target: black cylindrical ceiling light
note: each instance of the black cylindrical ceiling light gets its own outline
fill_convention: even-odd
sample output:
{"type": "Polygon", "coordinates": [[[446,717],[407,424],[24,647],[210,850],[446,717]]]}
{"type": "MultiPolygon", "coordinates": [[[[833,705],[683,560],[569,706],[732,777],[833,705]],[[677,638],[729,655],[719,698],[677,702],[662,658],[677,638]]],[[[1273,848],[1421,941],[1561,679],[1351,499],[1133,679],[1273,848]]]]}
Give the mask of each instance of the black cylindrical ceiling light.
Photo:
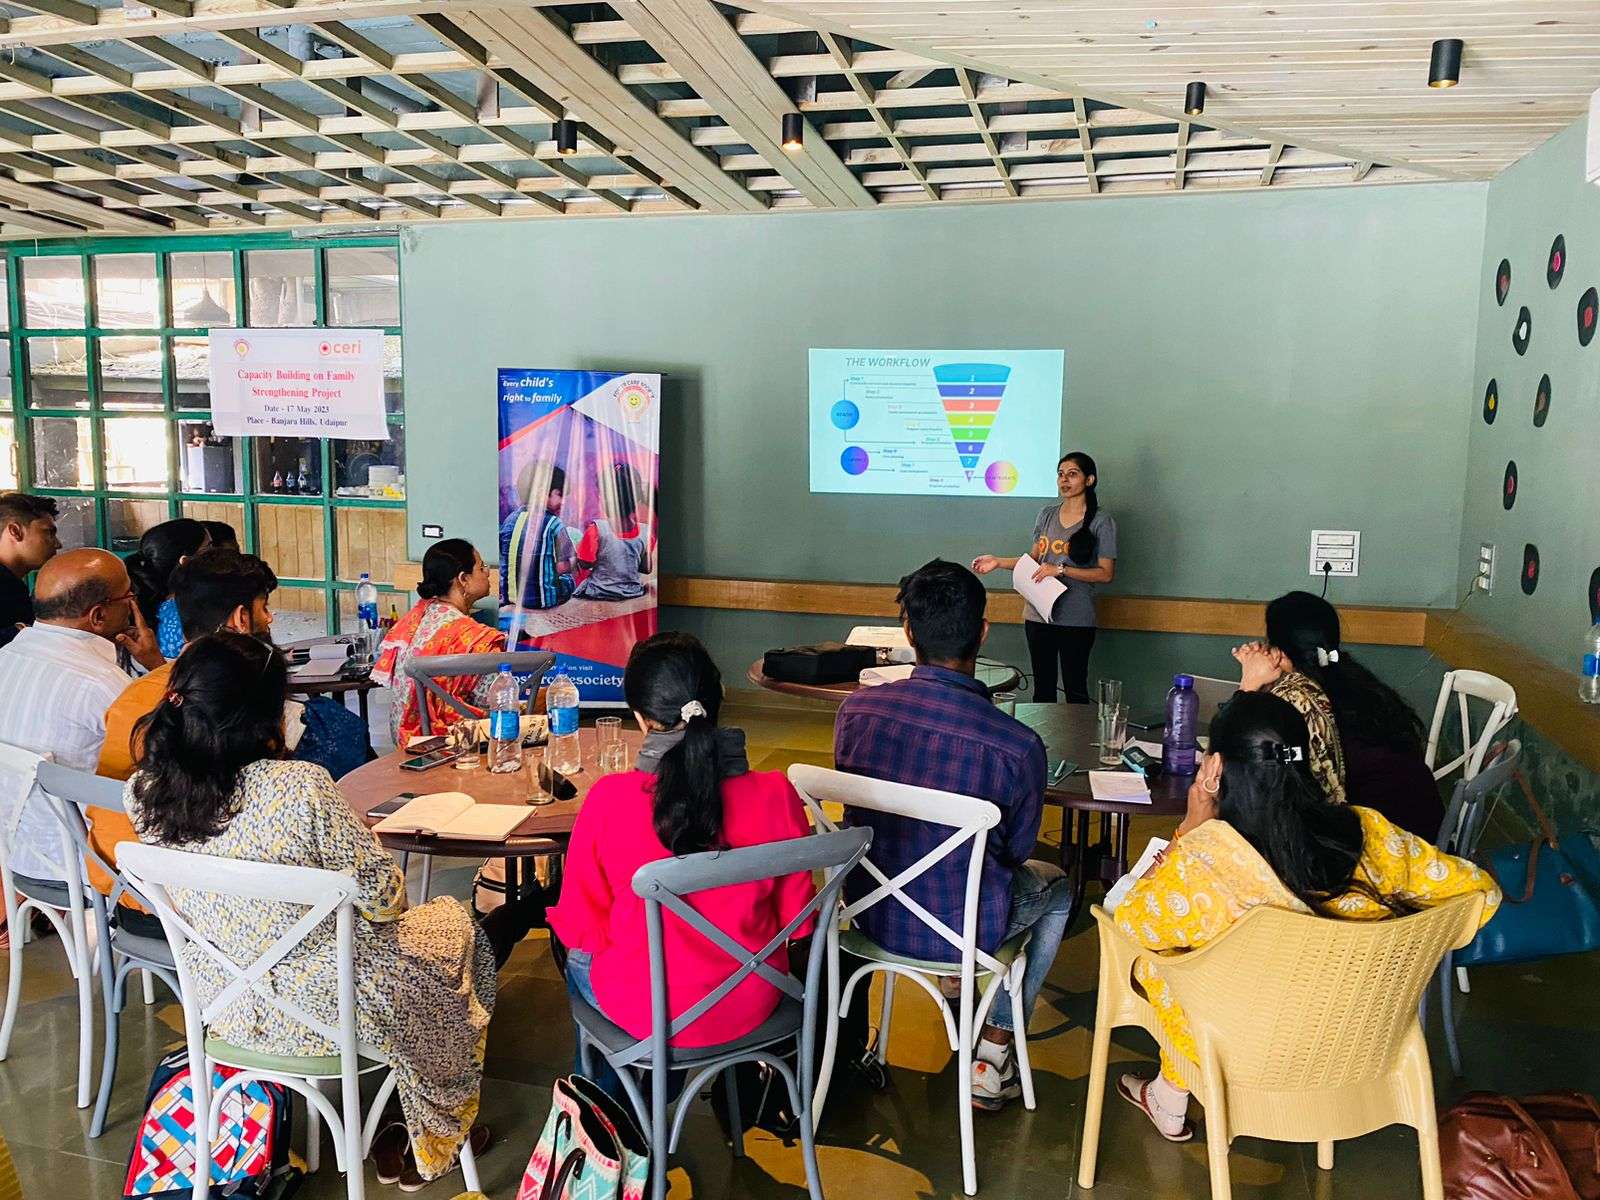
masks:
{"type": "Polygon", "coordinates": [[[578,123],[573,119],[564,117],[556,122],[555,137],[558,153],[565,156],[576,154],[578,139],[578,123]]]}
{"type": "Polygon", "coordinates": [[[1192,116],[1200,115],[1204,109],[1207,88],[1203,81],[1192,81],[1187,86],[1184,110],[1187,115],[1192,116]]]}
{"type": "Polygon", "coordinates": [[[802,152],[804,148],[804,122],[800,112],[789,112],[782,115],[782,148],[787,152],[793,154],[802,152]]]}
{"type": "Polygon", "coordinates": [[[1459,82],[1463,43],[1461,39],[1436,39],[1432,45],[1429,75],[1429,86],[1435,88],[1447,88],[1456,86],[1459,82]]]}

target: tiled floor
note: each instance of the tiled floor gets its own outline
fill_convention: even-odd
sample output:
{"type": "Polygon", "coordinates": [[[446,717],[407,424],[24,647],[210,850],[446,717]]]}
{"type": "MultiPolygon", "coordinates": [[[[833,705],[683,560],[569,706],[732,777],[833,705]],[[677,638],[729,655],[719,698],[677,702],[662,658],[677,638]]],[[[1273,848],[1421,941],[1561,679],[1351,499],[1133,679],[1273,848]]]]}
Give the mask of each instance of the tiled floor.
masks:
{"type": "MultiPolygon", "coordinates": [[[[1094,999],[1096,949],[1081,925],[1059,956],[1031,1029],[1039,1107],[976,1117],[980,1195],[1000,1198],[1093,1196],[1098,1200],[1204,1197],[1209,1193],[1203,1146],[1173,1147],[1154,1136],[1136,1111],[1112,1098],[1107,1101],[1098,1186],[1081,1194],[1074,1183],[1094,999]]],[[[164,992],[150,1009],[134,1000],[122,1017],[123,1051],[109,1128],[99,1140],[87,1138],[88,1113],[73,1108],[76,1012],[59,947],[49,940],[28,947],[24,997],[10,1058],[0,1065],[0,1128],[11,1145],[28,1198],[120,1196],[126,1159],[149,1073],[160,1052],[179,1038],[181,1017],[164,992]]],[[[902,988],[890,1050],[891,1084],[883,1093],[836,1087],[821,1136],[820,1163],[829,1195],[891,1200],[961,1195],[953,1064],[925,996],[902,988]]],[[[1461,1081],[1436,1071],[1441,1100],[1477,1087],[1518,1093],[1560,1087],[1600,1091],[1594,958],[1475,972],[1462,1023],[1467,1072],[1461,1081]]],[[[481,1161],[482,1183],[490,1198],[510,1200],[548,1107],[550,1084],[571,1062],[572,1038],[563,989],[542,936],[522,946],[503,975],[491,1036],[482,1115],[495,1131],[495,1143],[481,1161]]],[[[1338,1146],[1336,1170],[1319,1172],[1310,1149],[1241,1139],[1231,1155],[1235,1196],[1242,1200],[1403,1200],[1420,1195],[1414,1135],[1398,1127],[1338,1146]]],[[[672,1196],[800,1197],[805,1193],[799,1151],[763,1134],[751,1135],[746,1160],[733,1160],[704,1104],[691,1117],[672,1175],[672,1196]]],[[[749,732],[752,766],[773,770],[792,761],[828,762],[831,715],[825,710],[759,708],[743,701],[726,711],[749,732]]],[[[333,1200],[346,1192],[325,1151],[325,1168],[299,1194],[309,1200],[333,1200]]],[[[1116,1039],[1112,1063],[1149,1064],[1153,1047],[1141,1034],[1116,1039]]],[[[464,896],[471,867],[436,874],[436,885],[464,896]]],[[[461,1189],[454,1173],[422,1194],[446,1200],[461,1189]]],[[[1060,830],[1051,811],[1042,839],[1053,854],[1060,830]]],[[[368,1173],[368,1195],[396,1195],[368,1173]]]]}

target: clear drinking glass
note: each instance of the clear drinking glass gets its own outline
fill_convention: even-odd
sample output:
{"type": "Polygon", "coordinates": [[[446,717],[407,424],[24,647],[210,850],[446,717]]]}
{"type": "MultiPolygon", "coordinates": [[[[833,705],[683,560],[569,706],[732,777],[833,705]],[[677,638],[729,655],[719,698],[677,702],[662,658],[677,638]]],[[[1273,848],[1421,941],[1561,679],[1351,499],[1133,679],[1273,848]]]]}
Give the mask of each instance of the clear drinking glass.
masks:
{"type": "Polygon", "coordinates": [[[628,771],[627,747],[620,739],[620,734],[618,740],[610,743],[602,744],[600,748],[598,766],[601,775],[628,771]]]}
{"type": "Polygon", "coordinates": [[[454,762],[455,769],[464,771],[476,769],[479,765],[478,737],[476,723],[470,720],[461,720],[449,727],[448,734],[450,752],[461,755],[454,762]]]}
{"type": "Polygon", "coordinates": [[[1120,680],[1106,678],[1097,681],[1097,700],[1099,707],[1102,711],[1109,706],[1115,706],[1121,703],[1123,686],[1120,680]]]}
{"type": "Polygon", "coordinates": [[[596,719],[594,723],[599,750],[602,754],[608,746],[621,741],[621,717],[615,716],[603,716],[596,719]]]}
{"type": "Polygon", "coordinates": [[[1128,710],[1126,705],[1101,705],[1098,726],[1100,750],[1099,763],[1107,766],[1119,764],[1126,743],[1128,710]]]}
{"type": "Polygon", "coordinates": [[[992,700],[995,706],[1008,716],[1015,716],[1015,711],[1018,700],[1018,692],[1011,690],[1004,690],[992,693],[992,700]]]}
{"type": "Polygon", "coordinates": [[[540,769],[545,765],[546,747],[540,746],[525,751],[529,781],[528,805],[533,806],[542,806],[550,804],[554,801],[554,796],[544,781],[544,772],[540,769]]]}

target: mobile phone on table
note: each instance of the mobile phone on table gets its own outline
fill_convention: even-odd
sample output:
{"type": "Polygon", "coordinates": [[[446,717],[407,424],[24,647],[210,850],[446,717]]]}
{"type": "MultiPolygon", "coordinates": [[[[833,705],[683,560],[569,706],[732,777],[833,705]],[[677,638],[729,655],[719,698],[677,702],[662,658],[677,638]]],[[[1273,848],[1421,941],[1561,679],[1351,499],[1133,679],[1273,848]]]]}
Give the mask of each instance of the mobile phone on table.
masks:
{"type": "Polygon", "coordinates": [[[417,798],[418,793],[402,792],[376,806],[367,813],[369,817],[381,818],[393,814],[411,800],[417,798]]]}
{"type": "Polygon", "coordinates": [[[577,796],[577,787],[564,775],[554,771],[541,761],[539,765],[539,776],[542,787],[558,801],[571,800],[577,796]]]}
{"type": "Polygon", "coordinates": [[[1153,756],[1136,746],[1129,746],[1123,750],[1121,757],[1124,764],[1137,773],[1149,777],[1159,775],[1161,771],[1161,762],[1153,756]]]}
{"type": "Polygon", "coordinates": [[[400,765],[401,769],[407,771],[425,771],[441,765],[453,762],[463,757],[465,753],[456,751],[447,746],[439,748],[403,761],[400,765]]]}
{"type": "Polygon", "coordinates": [[[430,737],[415,739],[407,747],[408,754],[419,755],[428,753],[443,747],[448,744],[448,739],[441,735],[430,736],[430,737]]]}

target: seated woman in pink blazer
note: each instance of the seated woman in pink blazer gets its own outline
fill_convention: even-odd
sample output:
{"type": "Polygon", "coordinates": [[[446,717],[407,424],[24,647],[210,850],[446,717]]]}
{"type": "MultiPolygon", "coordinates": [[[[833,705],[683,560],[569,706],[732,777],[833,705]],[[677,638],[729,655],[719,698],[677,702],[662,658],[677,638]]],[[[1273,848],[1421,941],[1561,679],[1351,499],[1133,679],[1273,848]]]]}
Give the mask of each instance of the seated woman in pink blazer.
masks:
{"type": "MultiPolygon", "coordinates": [[[[624,695],[646,737],[633,771],[603,777],[590,790],[573,830],[559,903],[549,911],[549,924],[567,950],[566,976],[569,989],[637,1039],[651,1035],[649,963],[644,901],[632,891],[632,878],[641,865],[678,855],[751,846],[810,834],[801,799],[782,772],[750,772],[742,729],[718,727],[722,677],[702,644],[686,634],[661,633],[635,646],[625,670],[624,695]]],[[[761,948],[813,899],[814,881],[805,873],[700,892],[690,899],[695,908],[751,951],[761,948]]],[[[669,913],[664,914],[670,1013],[673,1019],[699,1001],[737,968],[731,957],[669,913]]],[[[737,1039],[755,1030],[776,1009],[781,992],[753,974],[673,1039],[678,1047],[701,1047],[737,1039]]],[[[780,952],[771,962],[780,971],[789,969],[780,952]]]]}

